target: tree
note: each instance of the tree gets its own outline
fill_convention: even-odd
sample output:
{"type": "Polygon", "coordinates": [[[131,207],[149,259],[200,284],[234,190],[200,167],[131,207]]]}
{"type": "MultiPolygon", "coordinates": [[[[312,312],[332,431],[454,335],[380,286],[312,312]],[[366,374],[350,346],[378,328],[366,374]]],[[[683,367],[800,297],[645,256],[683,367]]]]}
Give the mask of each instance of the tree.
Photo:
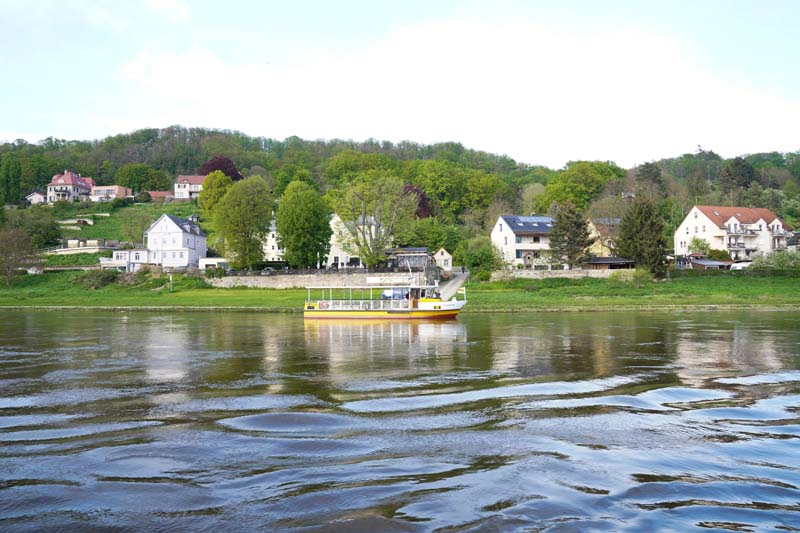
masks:
{"type": "Polygon", "coordinates": [[[620,257],[634,260],[640,266],[647,268],[651,272],[658,275],[665,273],[665,258],[663,232],[664,223],[658,212],[655,202],[645,197],[637,197],[629,207],[622,219],[620,225],[620,233],[616,245],[616,251],[620,257]]]}
{"type": "Polygon", "coordinates": [[[20,199],[20,184],[22,172],[21,165],[17,157],[13,154],[7,154],[2,160],[2,164],[0,164],[0,207],[8,204],[15,205],[19,203],[20,199]]]}
{"type": "Polygon", "coordinates": [[[133,192],[150,191],[159,191],[170,190],[172,186],[172,181],[168,175],[162,171],[154,169],[145,164],[139,163],[133,163],[122,166],[115,174],[115,184],[130,188],[133,192]]]}
{"type": "Polygon", "coordinates": [[[752,166],[744,158],[737,157],[726,162],[720,173],[719,180],[720,190],[727,193],[735,190],[738,188],[747,188],[756,178],[755,171],[752,166]]]}
{"type": "Polygon", "coordinates": [[[577,209],[582,211],[586,209],[592,200],[599,196],[605,184],[612,180],[625,178],[625,171],[611,162],[599,162],[580,161],[569,163],[566,169],[561,171],[552,178],[545,187],[545,192],[539,198],[538,211],[547,213],[552,203],[561,204],[569,200],[577,209]]]}
{"type": "Polygon", "coordinates": [[[291,267],[315,267],[322,263],[330,248],[330,240],[332,233],[330,223],[331,211],[321,196],[309,185],[301,181],[292,181],[287,187],[279,203],[276,215],[276,228],[280,238],[280,245],[284,251],[284,258],[291,267]]]}
{"type": "Polygon", "coordinates": [[[127,208],[120,215],[120,219],[122,227],[122,233],[132,244],[144,243],[144,232],[151,226],[154,221],[147,213],[136,208],[127,208]]]}
{"type": "Polygon", "coordinates": [[[0,230],[0,271],[5,277],[7,286],[11,285],[11,280],[14,273],[19,270],[24,268],[28,268],[38,263],[37,256],[33,249],[30,234],[19,228],[9,228],[0,230]]]}
{"type": "Polygon", "coordinates": [[[234,181],[244,180],[244,176],[240,173],[231,159],[225,156],[214,156],[200,167],[198,171],[198,175],[208,175],[215,171],[220,171],[225,175],[229,177],[234,181]]]}
{"type": "Polygon", "coordinates": [[[551,255],[555,262],[568,264],[570,268],[579,265],[586,257],[586,249],[593,243],[585,216],[568,201],[557,206],[553,223],[549,236],[551,255]]]}
{"type": "Polygon", "coordinates": [[[54,216],[53,209],[47,206],[38,205],[23,209],[8,210],[7,214],[7,227],[18,229],[26,233],[29,237],[32,247],[37,250],[43,248],[56,245],[59,241],[61,237],[61,229],[54,216]]]}
{"type": "Polygon", "coordinates": [[[501,267],[502,261],[490,238],[485,236],[478,236],[462,242],[456,247],[454,254],[454,263],[463,265],[476,274],[476,278],[488,277],[488,273],[501,267]]]}
{"type": "Polygon", "coordinates": [[[651,189],[663,196],[667,191],[661,167],[657,164],[652,162],[646,162],[638,167],[635,174],[637,182],[643,187],[651,189]]]}
{"type": "Polygon", "coordinates": [[[384,262],[386,258],[385,253],[392,243],[395,230],[399,223],[412,217],[417,205],[417,198],[413,195],[406,195],[403,181],[389,172],[381,170],[370,170],[358,174],[351,182],[345,183],[328,193],[328,203],[341,218],[345,234],[342,239],[346,249],[354,255],[357,255],[364,264],[371,267],[384,262]]]}
{"type": "Polygon", "coordinates": [[[214,214],[214,226],[219,235],[225,254],[237,266],[252,269],[253,265],[263,259],[262,239],[269,232],[272,215],[273,200],[266,182],[257,175],[234,183],[216,207],[214,214]]]}
{"type": "Polygon", "coordinates": [[[232,179],[221,171],[217,170],[209,173],[203,183],[203,187],[198,198],[198,204],[207,218],[213,218],[213,213],[214,209],[229,190],[233,183],[232,179]]]}
{"type": "Polygon", "coordinates": [[[462,239],[462,230],[459,226],[441,223],[437,218],[429,217],[427,218],[414,218],[398,226],[395,235],[395,245],[402,247],[426,247],[432,252],[442,247],[452,252],[462,239]]]}

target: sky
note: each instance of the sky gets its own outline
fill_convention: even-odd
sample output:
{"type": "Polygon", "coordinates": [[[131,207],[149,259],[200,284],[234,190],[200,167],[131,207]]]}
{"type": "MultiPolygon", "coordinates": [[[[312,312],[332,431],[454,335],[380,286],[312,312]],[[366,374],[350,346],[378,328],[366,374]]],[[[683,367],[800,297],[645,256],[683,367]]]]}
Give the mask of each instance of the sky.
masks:
{"type": "Polygon", "coordinates": [[[0,0],[0,140],[95,139],[148,127],[186,126],[227,129],[270,138],[407,140],[427,144],[454,140],[471,148],[509,156],[521,162],[561,168],[570,160],[611,160],[624,167],[704,149],[728,157],[764,151],[797,151],[800,147],[797,126],[800,122],[800,36],[800,5],[794,0],[548,1],[372,0],[368,1],[106,0],[0,0]]]}

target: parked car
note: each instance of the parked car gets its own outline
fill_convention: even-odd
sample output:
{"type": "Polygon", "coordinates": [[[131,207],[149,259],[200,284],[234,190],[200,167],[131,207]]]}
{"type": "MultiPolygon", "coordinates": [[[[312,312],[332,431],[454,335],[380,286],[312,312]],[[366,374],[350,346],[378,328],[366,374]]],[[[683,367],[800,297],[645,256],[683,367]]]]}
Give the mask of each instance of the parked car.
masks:
{"type": "Polygon", "coordinates": [[[730,270],[743,270],[750,266],[752,262],[750,261],[739,261],[741,262],[736,262],[731,265],[730,270]]]}
{"type": "Polygon", "coordinates": [[[275,269],[271,267],[266,267],[261,271],[261,275],[271,275],[275,273],[275,269]]]}

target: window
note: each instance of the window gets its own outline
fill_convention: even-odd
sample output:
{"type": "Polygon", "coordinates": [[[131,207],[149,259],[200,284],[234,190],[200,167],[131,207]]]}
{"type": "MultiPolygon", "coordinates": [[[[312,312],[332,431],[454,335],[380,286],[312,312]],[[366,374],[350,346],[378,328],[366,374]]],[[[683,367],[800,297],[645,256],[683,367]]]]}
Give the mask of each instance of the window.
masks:
{"type": "Polygon", "coordinates": [[[515,241],[517,244],[521,244],[522,242],[522,238],[521,236],[517,236],[515,237],[515,241]]]}
{"type": "Polygon", "coordinates": [[[698,232],[698,228],[696,225],[694,228],[694,233],[697,234],[698,232]]]}
{"type": "Polygon", "coordinates": [[[540,253],[538,251],[534,251],[533,253],[533,257],[534,259],[538,259],[540,257],[540,253]]]}
{"type": "Polygon", "coordinates": [[[521,259],[522,257],[522,250],[516,250],[516,257],[517,259],[521,259]]]}
{"type": "Polygon", "coordinates": [[[504,244],[506,245],[508,244],[508,240],[507,237],[504,237],[504,244]]]}
{"type": "Polygon", "coordinates": [[[503,231],[503,227],[502,223],[500,224],[499,225],[499,231],[501,232],[503,231]]]}
{"type": "Polygon", "coordinates": [[[688,236],[689,232],[689,227],[686,227],[686,233],[688,236]]]}
{"type": "Polygon", "coordinates": [[[696,210],[694,213],[694,218],[697,219],[697,215],[698,217],[696,210]]]}
{"type": "Polygon", "coordinates": [[[140,259],[140,255],[139,253],[135,253],[134,259],[136,260],[134,261],[139,261],[140,259]]]}
{"type": "Polygon", "coordinates": [[[532,238],[532,242],[535,243],[539,243],[540,241],[540,237],[536,236],[532,238]]]}
{"type": "Polygon", "coordinates": [[[450,265],[449,266],[449,261],[448,259],[444,259],[443,263],[445,267],[449,267],[450,265]]]}
{"type": "Polygon", "coordinates": [[[179,256],[182,260],[184,257],[184,252],[180,252],[179,255],[179,256]]]}
{"type": "Polygon", "coordinates": [[[702,232],[706,232],[706,228],[704,224],[702,227],[702,232]]]}

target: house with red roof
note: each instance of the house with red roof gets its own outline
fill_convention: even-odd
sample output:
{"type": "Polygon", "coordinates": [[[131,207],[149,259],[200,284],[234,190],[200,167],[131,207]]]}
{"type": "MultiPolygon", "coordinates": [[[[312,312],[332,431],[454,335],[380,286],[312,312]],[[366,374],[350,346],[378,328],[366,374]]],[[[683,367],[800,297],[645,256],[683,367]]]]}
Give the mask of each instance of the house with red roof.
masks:
{"type": "Polygon", "coordinates": [[[707,243],[710,248],[729,252],[732,260],[744,260],[767,255],[786,249],[791,228],[771,211],[764,208],[730,207],[718,206],[698,206],[693,207],[687,216],[677,229],[674,235],[675,255],[686,256],[691,252],[690,243],[695,238],[707,243]]]}
{"type": "Polygon", "coordinates": [[[83,177],[78,173],[71,171],[65,170],[63,174],[57,174],[53,176],[47,187],[47,202],[51,204],[57,201],[90,201],[91,190],[96,185],[91,177],[83,177]]]}
{"type": "Polygon", "coordinates": [[[197,199],[202,189],[203,184],[206,178],[206,175],[179,175],[174,186],[174,195],[175,199],[189,199],[187,200],[197,199]]]}

